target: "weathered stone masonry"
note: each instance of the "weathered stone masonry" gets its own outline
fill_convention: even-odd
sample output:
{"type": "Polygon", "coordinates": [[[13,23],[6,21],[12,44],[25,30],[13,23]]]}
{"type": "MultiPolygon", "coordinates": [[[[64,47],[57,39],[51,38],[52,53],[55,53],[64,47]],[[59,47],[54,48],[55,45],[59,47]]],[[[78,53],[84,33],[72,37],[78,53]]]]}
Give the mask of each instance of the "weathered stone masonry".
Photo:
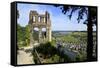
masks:
{"type": "Polygon", "coordinates": [[[35,11],[30,11],[29,18],[30,32],[30,39],[31,45],[34,40],[32,34],[33,34],[33,30],[36,26],[39,30],[38,33],[39,33],[38,36],[38,42],[41,43],[42,41],[42,28],[46,28],[46,36],[45,41],[49,41],[50,43],[51,39],[51,27],[50,14],[46,11],[44,15],[43,14],[39,14],[35,11]]]}

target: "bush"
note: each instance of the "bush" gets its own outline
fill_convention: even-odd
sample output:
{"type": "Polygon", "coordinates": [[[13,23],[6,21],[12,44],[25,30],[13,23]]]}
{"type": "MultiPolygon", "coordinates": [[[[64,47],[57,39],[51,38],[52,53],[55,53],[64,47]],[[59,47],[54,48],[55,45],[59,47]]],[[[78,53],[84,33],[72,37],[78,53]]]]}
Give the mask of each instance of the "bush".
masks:
{"type": "Polygon", "coordinates": [[[43,57],[42,58],[46,61],[43,63],[51,63],[64,62],[70,62],[71,61],[70,57],[66,56],[68,55],[63,54],[63,51],[62,53],[53,46],[51,42],[46,42],[48,43],[43,43],[45,44],[41,43],[40,46],[34,48],[36,49],[38,53],[40,53],[43,57]]]}
{"type": "Polygon", "coordinates": [[[52,55],[56,54],[56,48],[52,46],[50,42],[48,42],[44,44],[43,43],[39,44],[41,45],[35,48],[38,52],[39,53],[43,54],[44,55],[48,55],[52,56],[52,55]]]}

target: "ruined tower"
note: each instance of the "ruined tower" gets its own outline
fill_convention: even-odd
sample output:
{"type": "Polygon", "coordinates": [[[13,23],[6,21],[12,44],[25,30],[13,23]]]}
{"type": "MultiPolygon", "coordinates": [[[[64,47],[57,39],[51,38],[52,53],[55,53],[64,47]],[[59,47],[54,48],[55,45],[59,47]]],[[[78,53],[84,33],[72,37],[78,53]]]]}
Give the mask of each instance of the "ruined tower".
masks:
{"type": "Polygon", "coordinates": [[[50,15],[46,10],[45,14],[39,14],[35,11],[30,11],[29,18],[30,34],[30,41],[32,45],[34,43],[32,43],[34,40],[33,30],[35,27],[39,29],[38,32],[38,42],[41,43],[43,39],[42,36],[42,28],[46,28],[46,37],[44,41],[49,41],[50,43],[51,39],[51,24],[50,15]]]}

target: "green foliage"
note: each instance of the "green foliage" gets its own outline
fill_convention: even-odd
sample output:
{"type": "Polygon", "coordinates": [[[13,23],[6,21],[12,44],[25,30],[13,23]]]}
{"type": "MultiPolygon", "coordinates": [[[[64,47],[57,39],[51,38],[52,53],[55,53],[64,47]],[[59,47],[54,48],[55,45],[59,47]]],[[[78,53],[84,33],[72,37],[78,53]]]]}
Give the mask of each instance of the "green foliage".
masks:
{"type": "MultiPolygon", "coordinates": [[[[56,37],[56,39],[58,39],[58,42],[60,40],[61,42],[67,43],[71,45],[71,43],[76,45],[81,45],[82,44],[83,46],[85,45],[86,46],[87,43],[87,32],[72,32],[68,34],[61,34],[59,36],[57,36],[56,35],[54,37],[56,37]],[[83,45],[83,44],[85,44],[83,45]]],[[[86,60],[86,53],[84,51],[81,50],[78,50],[79,54],[76,57],[75,59],[76,59],[76,61],[83,61],[86,60]]],[[[71,62],[71,61],[74,61],[70,59],[70,57],[67,56],[67,55],[63,55],[63,53],[60,54],[60,57],[63,57],[64,58],[64,62],[71,62]]],[[[83,47],[83,48],[85,48],[83,47]]],[[[72,50],[73,50],[73,49],[72,50]]]]}
{"type": "Polygon", "coordinates": [[[30,29],[28,24],[25,28],[25,40],[27,47],[29,45],[30,41],[30,29]]]}
{"type": "Polygon", "coordinates": [[[71,61],[70,57],[69,57],[66,55],[62,53],[53,46],[55,45],[51,45],[54,43],[50,42],[45,43],[43,44],[44,43],[40,44],[40,46],[34,48],[36,49],[38,53],[42,54],[43,57],[46,62],[44,63],[50,63],[63,62],[70,62],[71,61]]]}
{"type": "Polygon", "coordinates": [[[56,54],[51,57],[52,58],[47,59],[47,63],[56,63],[60,61],[60,56],[56,54]]]}
{"type": "Polygon", "coordinates": [[[51,43],[54,47],[56,44],[56,40],[52,40],[51,43]]]}
{"type": "Polygon", "coordinates": [[[78,53],[76,57],[76,61],[85,61],[86,60],[86,56],[87,55],[83,54],[78,53]]]}
{"type": "Polygon", "coordinates": [[[85,32],[75,32],[70,35],[72,36],[78,40],[79,40],[78,43],[81,42],[87,43],[87,33],[85,32]]]}
{"type": "Polygon", "coordinates": [[[65,41],[75,43],[73,42],[78,42],[78,40],[72,36],[71,35],[67,35],[67,36],[62,37],[65,41]]]}
{"type": "Polygon", "coordinates": [[[51,56],[55,54],[56,54],[56,48],[52,46],[53,45],[49,42],[48,42],[44,44],[42,43],[41,42],[40,46],[35,48],[38,52],[44,54],[42,55],[47,55],[51,56]]]}
{"type": "Polygon", "coordinates": [[[24,27],[23,27],[18,24],[17,25],[17,41],[18,47],[28,46],[30,41],[30,34],[29,25],[27,25],[24,27]]]}
{"type": "Polygon", "coordinates": [[[23,35],[24,31],[24,27],[21,27],[18,23],[17,25],[17,41],[20,42],[18,41],[23,41],[25,39],[23,38],[22,38],[24,34],[23,35]]]}
{"type": "Polygon", "coordinates": [[[85,44],[87,43],[87,32],[72,32],[68,34],[64,34],[63,36],[63,34],[59,36],[55,36],[56,38],[61,40],[62,41],[69,43],[80,44],[81,42],[85,44]]]}

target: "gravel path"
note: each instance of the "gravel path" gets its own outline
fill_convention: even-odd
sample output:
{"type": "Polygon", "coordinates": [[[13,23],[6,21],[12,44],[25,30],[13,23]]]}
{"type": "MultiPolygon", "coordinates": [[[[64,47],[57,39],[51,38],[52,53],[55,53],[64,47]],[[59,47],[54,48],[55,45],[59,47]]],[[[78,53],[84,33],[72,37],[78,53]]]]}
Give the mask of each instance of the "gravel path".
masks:
{"type": "Polygon", "coordinates": [[[18,65],[27,64],[34,64],[33,57],[31,53],[32,52],[25,52],[25,50],[18,50],[17,59],[17,63],[18,65]]]}

